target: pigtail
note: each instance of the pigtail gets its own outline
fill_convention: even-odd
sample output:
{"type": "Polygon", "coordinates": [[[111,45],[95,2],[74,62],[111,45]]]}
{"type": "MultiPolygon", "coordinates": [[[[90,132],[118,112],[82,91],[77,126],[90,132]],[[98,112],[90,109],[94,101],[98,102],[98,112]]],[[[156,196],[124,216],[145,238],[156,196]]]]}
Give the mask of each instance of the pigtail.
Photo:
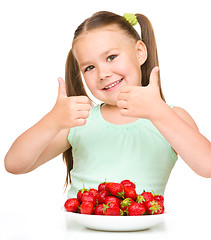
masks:
{"type": "MultiPolygon", "coordinates": [[[[141,28],[141,40],[143,41],[147,48],[147,59],[145,63],[141,66],[142,74],[142,86],[146,86],[149,84],[149,80],[150,74],[152,70],[155,66],[159,66],[158,56],[157,51],[157,46],[155,37],[152,25],[151,24],[151,23],[147,17],[141,14],[135,14],[137,18],[139,24],[141,28]]],[[[160,77],[160,73],[159,75],[159,82],[161,98],[165,101],[165,99],[161,88],[160,77]]]]}
{"type": "Polygon", "coordinates": [[[83,84],[80,71],[77,60],[75,58],[72,52],[72,50],[71,48],[67,57],[65,69],[65,79],[67,95],[68,97],[71,96],[77,96],[84,95],[88,97],[83,84]]]}
{"type": "MultiPolygon", "coordinates": [[[[73,96],[77,96],[84,95],[88,97],[88,96],[85,90],[82,80],[79,67],[77,62],[72,52],[72,50],[71,49],[67,57],[65,69],[65,79],[66,89],[66,93],[68,97],[73,96]]],[[[70,182],[71,184],[70,171],[72,170],[73,166],[73,160],[72,151],[72,147],[71,147],[63,153],[63,160],[65,163],[67,168],[67,172],[65,184],[65,190],[70,182]]]]}

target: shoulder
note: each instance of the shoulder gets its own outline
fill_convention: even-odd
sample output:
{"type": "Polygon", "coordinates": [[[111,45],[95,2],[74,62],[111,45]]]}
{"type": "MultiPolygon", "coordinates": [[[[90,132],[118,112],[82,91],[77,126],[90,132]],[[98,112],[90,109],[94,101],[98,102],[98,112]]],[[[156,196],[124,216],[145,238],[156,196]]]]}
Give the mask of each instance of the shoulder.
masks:
{"type": "Polygon", "coordinates": [[[199,130],[195,122],[189,113],[184,109],[180,107],[176,106],[175,105],[172,109],[176,112],[178,116],[184,120],[184,121],[195,129],[199,131],[199,130]]]}

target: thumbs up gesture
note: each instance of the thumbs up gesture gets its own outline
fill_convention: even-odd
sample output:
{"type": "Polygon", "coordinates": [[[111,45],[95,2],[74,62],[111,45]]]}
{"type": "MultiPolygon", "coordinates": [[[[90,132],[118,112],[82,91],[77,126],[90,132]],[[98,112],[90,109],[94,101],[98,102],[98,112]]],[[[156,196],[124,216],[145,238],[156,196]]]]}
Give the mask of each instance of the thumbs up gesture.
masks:
{"type": "Polygon", "coordinates": [[[90,100],[87,96],[79,96],[67,97],[66,92],[65,82],[62,78],[58,78],[59,86],[58,95],[57,100],[55,105],[51,111],[51,114],[55,121],[57,126],[60,130],[70,128],[77,126],[81,126],[85,124],[86,123],[86,119],[89,115],[89,110],[91,109],[90,100]]]}
{"type": "Polygon", "coordinates": [[[126,116],[138,118],[146,118],[151,120],[155,117],[158,112],[160,104],[164,103],[160,95],[160,91],[158,82],[159,78],[159,67],[154,67],[151,72],[150,76],[150,80],[148,86],[144,87],[140,86],[135,86],[123,85],[120,89],[120,94],[119,92],[118,97],[117,106],[119,107],[121,115],[126,116]]]}

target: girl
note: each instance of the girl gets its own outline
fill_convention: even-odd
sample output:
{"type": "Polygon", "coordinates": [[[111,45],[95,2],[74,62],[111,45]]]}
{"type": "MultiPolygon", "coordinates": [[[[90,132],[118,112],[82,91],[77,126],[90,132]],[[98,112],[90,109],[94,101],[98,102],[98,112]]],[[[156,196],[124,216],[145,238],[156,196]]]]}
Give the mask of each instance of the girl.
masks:
{"type": "Polygon", "coordinates": [[[183,108],[170,106],[166,103],[161,88],[156,43],[152,27],[148,19],[141,14],[120,16],[109,12],[98,12],[83,22],[75,32],[71,50],[67,56],[65,82],[59,77],[59,89],[57,101],[52,110],[48,113],[37,123],[16,139],[5,157],[5,167],[7,171],[16,174],[29,172],[62,153],[67,166],[66,186],[71,182],[71,187],[68,196],[73,198],[81,187],[81,178],[87,187],[95,187],[106,178],[109,181],[119,182],[124,179],[129,179],[137,183],[137,193],[146,190],[153,190],[158,194],[163,194],[171,171],[177,159],[177,154],[198,174],[204,177],[211,177],[211,144],[199,131],[194,121],[183,108]],[[94,107],[85,90],[81,76],[81,72],[87,85],[93,96],[99,99],[102,103],[94,107]],[[133,26],[138,21],[141,28],[141,37],[133,26]]]}

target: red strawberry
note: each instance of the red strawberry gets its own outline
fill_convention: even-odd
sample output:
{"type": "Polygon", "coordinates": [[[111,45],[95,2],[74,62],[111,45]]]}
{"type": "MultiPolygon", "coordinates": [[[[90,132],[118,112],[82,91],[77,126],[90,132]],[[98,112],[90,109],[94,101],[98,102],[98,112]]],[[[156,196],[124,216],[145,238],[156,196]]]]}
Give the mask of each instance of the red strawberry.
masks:
{"type": "Polygon", "coordinates": [[[135,187],[136,187],[134,183],[129,180],[125,180],[121,181],[121,183],[124,187],[128,186],[126,187],[131,187],[135,189],[135,187]]]}
{"type": "Polygon", "coordinates": [[[115,216],[120,216],[120,208],[114,203],[110,203],[106,204],[103,204],[104,208],[103,206],[103,211],[104,215],[115,216]]]}
{"type": "Polygon", "coordinates": [[[109,195],[108,191],[104,190],[99,193],[99,197],[98,201],[99,199],[99,203],[104,203],[105,200],[108,195],[109,195]]]}
{"type": "Polygon", "coordinates": [[[77,194],[77,199],[80,201],[78,202],[82,202],[82,199],[83,193],[88,191],[85,187],[83,180],[82,179],[83,188],[79,190],[77,194]]]}
{"type": "Polygon", "coordinates": [[[82,202],[82,197],[85,192],[89,192],[88,191],[87,189],[80,189],[77,194],[77,200],[78,198],[79,202],[82,202]]]}
{"type": "Polygon", "coordinates": [[[161,208],[159,209],[161,210],[157,210],[159,211],[155,214],[163,214],[165,209],[163,204],[161,203],[159,203],[161,208]]]}
{"type": "Polygon", "coordinates": [[[130,198],[126,198],[120,202],[120,208],[122,211],[126,211],[130,205],[134,203],[134,200],[130,198]]]}
{"type": "Polygon", "coordinates": [[[82,214],[86,214],[91,215],[93,213],[94,207],[93,203],[91,202],[84,201],[80,206],[80,213],[82,214]]]}
{"type": "Polygon", "coordinates": [[[82,203],[85,202],[92,202],[94,206],[96,205],[97,201],[96,202],[96,197],[90,192],[84,192],[83,196],[82,197],[82,203]]]}
{"type": "Polygon", "coordinates": [[[99,184],[98,187],[98,192],[100,192],[106,190],[106,186],[107,182],[106,181],[104,182],[99,184]]]}
{"type": "Polygon", "coordinates": [[[94,215],[104,215],[103,212],[103,206],[104,208],[103,204],[99,204],[95,207],[94,211],[94,215]]]}
{"type": "Polygon", "coordinates": [[[117,205],[119,208],[120,202],[120,200],[116,197],[112,196],[108,196],[108,198],[107,196],[104,202],[104,204],[113,203],[117,205]]]}
{"type": "Polygon", "coordinates": [[[109,187],[109,191],[111,195],[121,198],[124,196],[124,189],[122,184],[118,183],[111,183],[109,187]]]}
{"type": "Polygon", "coordinates": [[[145,207],[140,203],[136,203],[136,202],[132,204],[128,207],[128,215],[131,216],[138,216],[143,215],[146,211],[145,207]]]}
{"type": "Polygon", "coordinates": [[[106,191],[110,192],[110,185],[114,183],[112,182],[108,182],[107,184],[106,182],[105,189],[106,191]]]}
{"type": "Polygon", "coordinates": [[[71,198],[67,200],[66,201],[64,205],[65,208],[67,212],[77,212],[78,208],[79,210],[80,203],[77,198],[71,198]]]}
{"type": "Polygon", "coordinates": [[[140,195],[144,197],[144,201],[146,202],[150,201],[148,202],[153,201],[154,197],[152,193],[150,192],[145,192],[145,191],[140,195]]]}
{"type": "Polygon", "coordinates": [[[88,191],[91,192],[96,199],[97,203],[99,202],[99,193],[96,189],[92,188],[88,191]]]}
{"type": "Polygon", "coordinates": [[[158,214],[162,214],[164,212],[164,208],[163,204],[160,203],[154,200],[150,202],[149,201],[145,203],[145,207],[146,207],[147,214],[153,215],[158,214]]]}
{"type": "Polygon", "coordinates": [[[129,187],[125,186],[127,187],[124,187],[124,197],[126,198],[130,198],[134,200],[135,202],[137,195],[136,190],[133,188],[129,187]]]}
{"type": "Polygon", "coordinates": [[[161,195],[154,195],[154,200],[162,204],[164,203],[164,197],[161,195]]]}

